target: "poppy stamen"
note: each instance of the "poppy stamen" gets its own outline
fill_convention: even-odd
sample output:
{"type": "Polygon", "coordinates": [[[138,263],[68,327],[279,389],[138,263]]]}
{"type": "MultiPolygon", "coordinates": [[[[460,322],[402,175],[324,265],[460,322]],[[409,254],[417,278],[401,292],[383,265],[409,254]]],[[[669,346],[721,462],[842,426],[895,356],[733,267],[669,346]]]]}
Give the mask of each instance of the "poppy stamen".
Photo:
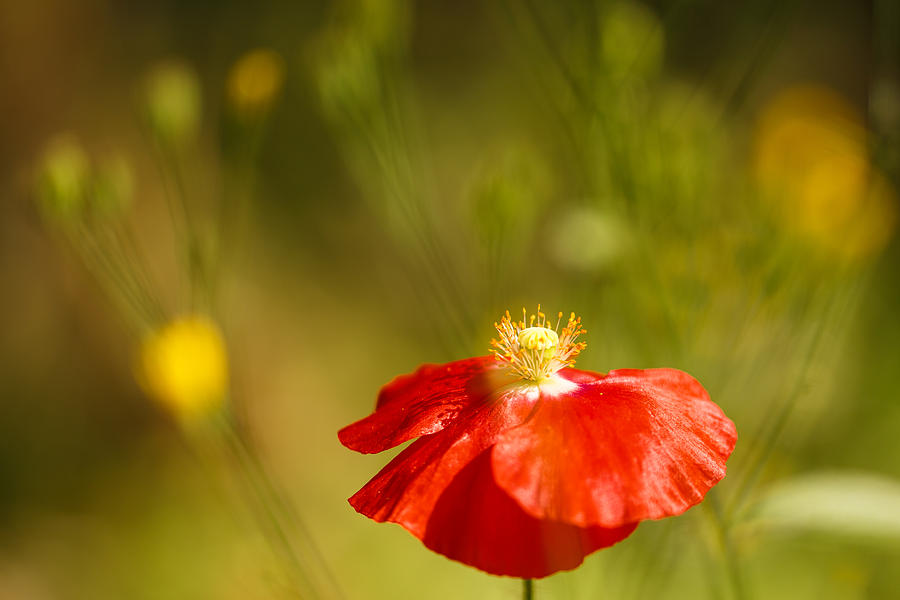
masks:
{"type": "Polygon", "coordinates": [[[581,319],[572,312],[563,330],[559,329],[563,316],[562,312],[558,313],[556,326],[552,329],[539,304],[536,313],[529,316],[523,307],[522,321],[513,321],[508,310],[495,326],[501,338],[491,340],[491,351],[498,360],[526,380],[534,382],[544,381],[562,368],[573,365],[575,356],[586,347],[586,342],[576,342],[577,337],[586,332],[581,325],[581,319]]]}

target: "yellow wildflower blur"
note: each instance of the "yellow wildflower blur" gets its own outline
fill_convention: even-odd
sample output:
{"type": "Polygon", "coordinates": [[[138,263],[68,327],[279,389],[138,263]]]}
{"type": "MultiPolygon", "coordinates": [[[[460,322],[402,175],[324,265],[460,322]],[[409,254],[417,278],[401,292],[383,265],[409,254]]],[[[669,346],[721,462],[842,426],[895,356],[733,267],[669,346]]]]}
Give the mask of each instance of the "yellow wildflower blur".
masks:
{"type": "Polygon", "coordinates": [[[267,110],[282,87],[284,79],[284,61],[280,55],[269,49],[260,48],[251,51],[243,55],[232,67],[229,72],[227,82],[227,91],[229,100],[234,108],[241,113],[257,113],[267,110]]]}
{"type": "Polygon", "coordinates": [[[890,238],[897,221],[896,194],[888,181],[869,161],[866,132],[861,118],[848,102],[832,90],[815,86],[796,86],[781,92],[764,109],[756,126],[755,173],[772,208],[775,219],[786,230],[807,240],[833,256],[853,260],[869,257],[881,250],[890,238]]]}
{"type": "Polygon", "coordinates": [[[220,407],[225,399],[228,383],[228,360],[224,340],[218,327],[205,316],[187,316],[172,321],[146,339],[141,350],[139,370],[139,380],[148,394],[177,416],[188,419],[205,415],[220,407]]]}

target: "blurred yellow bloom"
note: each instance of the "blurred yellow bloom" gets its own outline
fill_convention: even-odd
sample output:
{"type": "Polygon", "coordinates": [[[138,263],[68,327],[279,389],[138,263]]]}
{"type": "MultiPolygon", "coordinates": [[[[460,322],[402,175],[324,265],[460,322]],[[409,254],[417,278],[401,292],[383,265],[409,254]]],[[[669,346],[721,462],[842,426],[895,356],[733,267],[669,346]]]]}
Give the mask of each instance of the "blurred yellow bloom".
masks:
{"type": "Polygon", "coordinates": [[[257,113],[267,110],[281,89],[284,81],[284,62],[281,56],[272,50],[262,48],[253,50],[245,54],[234,64],[229,72],[227,82],[227,93],[230,102],[235,109],[242,113],[257,113]]]}
{"type": "Polygon", "coordinates": [[[156,134],[165,142],[171,144],[182,144],[195,135],[200,123],[201,103],[200,85],[194,72],[186,65],[180,62],[166,62],[158,65],[149,72],[144,83],[144,102],[150,124],[156,134]]]}
{"type": "Polygon", "coordinates": [[[833,255],[852,260],[876,254],[889,240],[897,221],[896,195],[890,184],[869,162],[866,131],[858,114],[848,102],[829,89],[811,86],[797,86],[783,91],[766,106],[759,119],[756,134],[755,173],[779,225],[833,255]]]}
{"type": "Polygon", "coordinates": [[[201,316],[188,316],[171,321],[144,341],[141,351],[138,379],[148,394],[179,417],[188,418],[202,416],[221,406],[225,399],[228,383],[228,361],[224,340],[218,327],[208,318],[201,316]]]}
{"type": "Polygon", "coordinates": [[[76,139],[69,135],[61,135],[48,142],[38,173],[38,198],[41,208],[46,216],[61,220],[68,219],[78,215],[85,206],[90,179],[90,165],[88,157],[76,139]]]}

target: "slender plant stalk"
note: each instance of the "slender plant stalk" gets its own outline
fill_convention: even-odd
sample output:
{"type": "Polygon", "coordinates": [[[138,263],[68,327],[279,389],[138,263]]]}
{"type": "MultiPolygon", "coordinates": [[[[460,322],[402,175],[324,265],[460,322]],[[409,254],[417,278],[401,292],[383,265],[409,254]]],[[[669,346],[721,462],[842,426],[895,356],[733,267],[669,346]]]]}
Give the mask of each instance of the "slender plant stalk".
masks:
{"type": "Polygon", "coordinates": [[[716,540],[720,553],[720,557],[724,565],[732,600],[745,600],[746,596],[739,561],[731,534],[730,526],[715,493],[708,495],[707,500],[702,505],[714,529],[716,540]]]}
{"type": "Polygon", "coordinates": [[[329,600],[339,600],[344,597],[338,583],[323,557],[315,545],[310,533],[293,508],[283,491],[272,479],[254,451],[229,418],[224,415],[216,424],[224,445],[224,449],[235,461],[240,483],[246,486],[245,490],[249,502],[272,550],[282,560],[287,574],[297,588],[295,592],[302,598],[329,600]]]}
{"type": "Polygon", "coordinates": [[[64,239],[113,304],[121,309],[124,322],[134,331],[140,333],[147,329],[153,321],[153,317],[139,292],[125,282],[117,267],[87,230],[81,226],[76,230],[68,233],[64,239]]]}
{"type": "Polygon", "coordinates": [[[523,579],[523,600],[533,600],[534,596],[533,581],[532,579],[523,579]]]}

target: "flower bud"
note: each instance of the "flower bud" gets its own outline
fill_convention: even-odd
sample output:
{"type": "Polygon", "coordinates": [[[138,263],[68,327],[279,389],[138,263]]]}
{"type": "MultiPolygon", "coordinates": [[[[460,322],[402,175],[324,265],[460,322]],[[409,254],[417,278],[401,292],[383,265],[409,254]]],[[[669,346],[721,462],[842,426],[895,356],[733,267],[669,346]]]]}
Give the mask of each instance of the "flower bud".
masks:
{"type": "Polygon", "coordinates": [[[596,272],[611,268],[628,252],[631,245],[631,235],[626,224],[614,214],[589,207],[576,207],[565,211],[551,222],[550,234],[546,239],[550,256],[560,266],[573,271],[588,272],[596,272]]]}
{"type": "Polygon", "coordinates": [[[85,206],[90,180],[90,167],[88,157],[77,140],[69,135],[62,135],[52,139],[47,145],[39,168],[37,193],[40,208],[46,217],[62,222],[79,217],[85,206]]]}
{"type": "Polygon", "coordinates": [[[200,123],[201,101],[200,85],[194,72],[185,64],[178,62],[167,62],[158,65],[150,71],[144,82],[143,99],[147,117],[153,131],[165,144],[180,146],[195,136],[200,123]]]}
{"type": "Polygon", "coordinates": [[[615,85],[623,78],[648,78],[657,75],[663,64],[665,41],[664,31],[657,15],[650,9],[637,2],[621,1],[610,5],[601,24],[602,57],[615,85]]]}

